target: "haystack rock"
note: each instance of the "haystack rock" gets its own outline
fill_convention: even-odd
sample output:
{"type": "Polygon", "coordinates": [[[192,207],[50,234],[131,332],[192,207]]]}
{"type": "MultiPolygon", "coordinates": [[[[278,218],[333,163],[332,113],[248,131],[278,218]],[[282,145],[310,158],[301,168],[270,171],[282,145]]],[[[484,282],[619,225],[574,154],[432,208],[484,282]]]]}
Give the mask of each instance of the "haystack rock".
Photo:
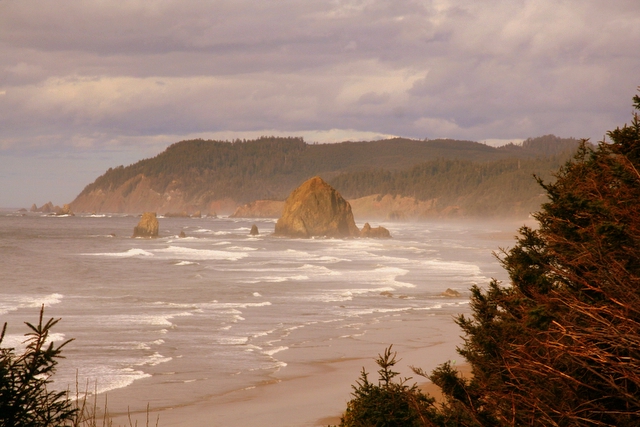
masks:
{"type": "Polygon", "coordinates": [[[369,223],[365,223],[365,224],[360,232],[360,237],[369,238],[391,238],[389,230],[381,226],[375,227],[377,228],[372,228],[369,223]]]}
{"type": "Polygon", "coordinates": [[[285,202],[282,215],[276,224],[274,235],[279,236],[306,238],[317,236],[336,237],[359,237],[360,232],[355,223],[350,204],[333,188],[319,177],[315,177],[308,180],[292,192],[285,202]]]}
{"type": "Polygon", "coordinates": [[[138,224],[134,229],[133,236],[131,237],[158,237],[159,225],[155,212],[145,212],[142,217],[138,224]]]}
{"type": "Polygon", "coordinates": [[[254,223],[251,228],[250,233],[251,236],[255,236],[259,235],[259,231],[257,226],[254,223]]]}

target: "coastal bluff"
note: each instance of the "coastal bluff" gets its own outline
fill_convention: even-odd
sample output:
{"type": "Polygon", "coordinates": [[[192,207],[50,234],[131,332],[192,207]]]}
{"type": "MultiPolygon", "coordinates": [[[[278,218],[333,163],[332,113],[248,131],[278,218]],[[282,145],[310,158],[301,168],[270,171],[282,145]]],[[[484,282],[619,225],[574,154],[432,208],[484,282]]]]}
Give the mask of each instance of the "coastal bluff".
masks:
{"type": "Polygon", "coordinates": [[[285,201],[282,215],[278,220],[275,227],[274,235],[278,236],[299,238],[324,237],[344,238],[351,237],[391,237],[388,231],[383,226],[373,230],[368,224],[363,234],[356,225],[350,204],[332,187],[321,178],[316,176],[306,181],[293,191],[285,201]]]}

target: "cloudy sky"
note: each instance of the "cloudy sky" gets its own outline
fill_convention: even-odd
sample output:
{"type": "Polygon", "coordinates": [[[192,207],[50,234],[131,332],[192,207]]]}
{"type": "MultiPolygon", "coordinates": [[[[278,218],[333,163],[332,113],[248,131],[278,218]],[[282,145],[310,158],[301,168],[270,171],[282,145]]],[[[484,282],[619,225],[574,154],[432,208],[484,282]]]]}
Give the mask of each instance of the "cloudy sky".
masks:
{"type": "Polygon", "coordinates": [[[56,204],[68,203],[89,183],[111,166],[126,165],[158,153],[175,141],[196,137],[223,139],[276,135],[303,136],[309,143],[388,137],[471,139],[495,144],[548,134],[601,141],[606,131],[630,121],[633,97],[640,83],[640,0],[226,0],[196,1],[152,0],[0,0],[0,207],[27,207],[51,200],[56,204]]]}

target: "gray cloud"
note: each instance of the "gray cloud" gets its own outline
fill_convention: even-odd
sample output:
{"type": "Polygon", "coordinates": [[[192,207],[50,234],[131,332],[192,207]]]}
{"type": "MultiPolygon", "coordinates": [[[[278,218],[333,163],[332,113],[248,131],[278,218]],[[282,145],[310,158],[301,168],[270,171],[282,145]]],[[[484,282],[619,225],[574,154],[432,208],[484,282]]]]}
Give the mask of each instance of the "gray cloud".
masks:
{"type": "Polygon", "coordinates": [[[476,2],[457,0],[392,1],[382,0],[181,1],[167,0],[159,2],[29,1],[3,0],[0,6],[0,150],[50,150],[56,147],[78,147],[84,150],[158,144],[158,151],[169,142],[191,135],[254,135],[264,133],[354,138],[376,135],[398,135],[417,138],[518,139],[545,134],[601,139],[605,131],[630,120],[631,97],[639,84],[640,56],[636,45],[640,37],[640,4],[637,0],[604,2],[593,0],[492,0],[476,2]]]}

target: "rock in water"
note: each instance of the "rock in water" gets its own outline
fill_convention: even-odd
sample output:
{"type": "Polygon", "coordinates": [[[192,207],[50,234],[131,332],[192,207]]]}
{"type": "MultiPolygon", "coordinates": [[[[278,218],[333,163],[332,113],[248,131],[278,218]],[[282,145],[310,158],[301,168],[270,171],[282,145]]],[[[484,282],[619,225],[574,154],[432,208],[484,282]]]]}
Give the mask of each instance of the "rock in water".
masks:
{"type": "Polygon", "coordinates": [[[460,297],[461,295],[459,291],[451,289],[452,288],[447,288],[445,291],[440,294],[440,296],[451,298],[460,297]]]}
{"type": "Polygon", "coordinates": [[[184,231],[182,229],[179,234],[179,238],[186,238],[186,235],[184,231]]]}
{"type": "Polygon", "coordinates": [[[142,217],[138,224],[134,229],[133,236],[131,237],[158,237],[159,225],[155,212],[145,212],[142,217]]]}
{"type": "Polygon", "coordinates": [[[333,188],[319,177],[315,177],[308,180],[292,192],[285,202],[282,216],[276,223],[274,235],[290,237],[308,238],[316,236],[337,237],[356,237],[361,234],[355,223],[350,204],[333,188]]]}
{"type": "Polygon", "coordinates": [[[250,235],[253,236],[259,235],[259,231],[256,225],[254,224],[253,224],[250,231],[250,235]]]}
{"type": "Polygon", "coordinates": [[[365,224],[360,232],[360,237],[369,238],[391,238],[390,232],[385,228],[381,226],[375,227],[377,228],[372,228],[369,223],[365,223],[365,224]]]}

